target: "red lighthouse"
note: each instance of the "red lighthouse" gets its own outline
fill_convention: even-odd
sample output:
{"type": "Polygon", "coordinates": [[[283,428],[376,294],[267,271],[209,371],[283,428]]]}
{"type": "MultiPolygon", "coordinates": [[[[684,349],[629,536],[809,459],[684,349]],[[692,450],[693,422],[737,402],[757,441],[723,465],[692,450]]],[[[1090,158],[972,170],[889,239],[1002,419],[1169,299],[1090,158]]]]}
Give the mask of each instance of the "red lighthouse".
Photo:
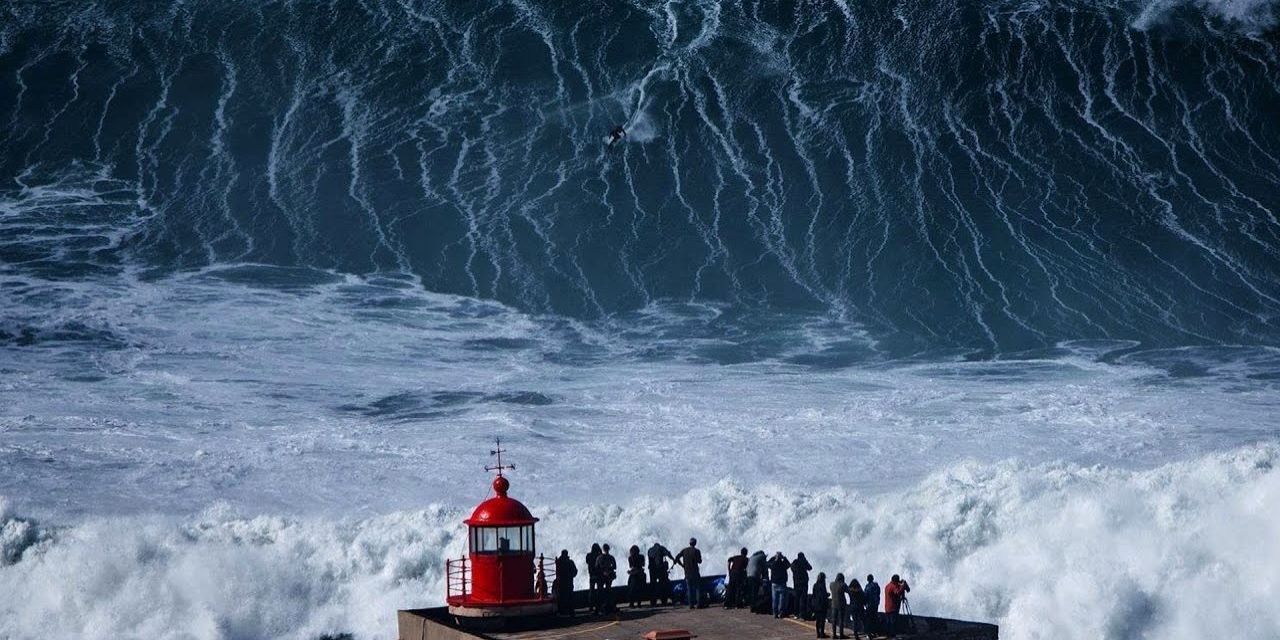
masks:
{"type": "Polygon", "coordinates": [[[502,472],[515,467],[501,463],[503,451],[499,442],[491,454],[497,458],[497,464],[485,470],[498,472],[491,485],[495,495],[480,503],[464,523],[468,528],[468,554],[465,558],[449,560],[447,564],[448,584],[447,601],[450,613],[461,618],[503,618],[551,613],[555,607],[544,586],[553,578],[545,574],[540,582],[537,576],[539,569],[544,569],[542,558],[536,556],[535,524],[538,520],[521,502],[508,496],[510,483],[502,472]]]}

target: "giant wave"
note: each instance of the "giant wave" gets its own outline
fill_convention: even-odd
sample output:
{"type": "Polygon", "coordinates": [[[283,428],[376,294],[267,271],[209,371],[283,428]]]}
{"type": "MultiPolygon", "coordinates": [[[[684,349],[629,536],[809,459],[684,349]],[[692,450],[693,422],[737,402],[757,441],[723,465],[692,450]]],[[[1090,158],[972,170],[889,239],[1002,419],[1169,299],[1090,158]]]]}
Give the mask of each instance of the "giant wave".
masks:
{"type": "Polygon", "coordinates": [[[670,299],[709,301],[748,309],[806,308],[867,325],[894,354],[962,346],[987,355],[1083,338],[1137,340],[1149,345],[1275,343],[1279,308],[1280,132],[1272,116],[1280,107],[1275,3],[1265,0],[879,3],[735,3],[488,4],[381,0],[373,3],[229,2],[7,4],[0,32],[0,205],[6,229],[0,251],[9,268],[61,279],[137,269],[153,275],[240,261],[416,276],[432,291],[495,299],[528,310],[592,319],[670,299]],[[602,149],[599,136],[617,122],[628,122],[634,136],[616,153],[602,149]]]}

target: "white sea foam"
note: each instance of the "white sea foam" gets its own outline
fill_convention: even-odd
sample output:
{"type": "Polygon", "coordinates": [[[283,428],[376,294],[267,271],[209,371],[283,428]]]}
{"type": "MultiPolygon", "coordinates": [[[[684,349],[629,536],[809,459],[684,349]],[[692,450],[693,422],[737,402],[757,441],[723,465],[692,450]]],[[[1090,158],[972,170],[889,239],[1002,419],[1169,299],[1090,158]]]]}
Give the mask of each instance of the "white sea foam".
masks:
{"type": "Polygon", "coordinates": [[[247,513],[377,515],[477,493],[467,478],[485,463],[485,442],[497,434],[509,440],[532,475],[526,496],[561,502],[596,502],[592,488],[574,485],[574,463],[591,459],[611,467],[614,500],[685,490],[723,476],[742,483],[764,476],[800,489],[828,485],[826,465],[854,463],[863,471],[842,477],[847,488],[882,492],[913,484],[932,471],[964,461],[1055,461],[1143,468],[1274,438],[1280,433],[1279,352],[1261,347],[1139,351],[1124,341],[1083,342],[1007,360],[968,362],[941,354],[917,361],[875,361],[874,344],[853,325],[806,315],[734,320],[705,305],[655,304],[638,313],[590,324],[525,314],[495,303],[427,293],[389,282],[244,265],[165,280],[124,284],[16,282],[13,309],[0,328],[24,344],[0,352],[0,463],[14,472],[0,476],[0,489],[22,513],[35,518],[142,513],[189,514],[193,506],[222,501],[247,513]],[[766,457],[725,455],[754,448],[770,452],[766,457]],[[276,282],[276,289],[238,284],[243,280],[276,282]]]}
{"type": "Polygon", "coordinates": [[[310,638],[348,631],[365,638],[390,637],[394,610],[441,601],[443,557],[462,552],[460,520],[485,491],[483,441],[494,433],[509,438],[520,465],[514,490],[542,515],[545,550],[582,550],[596,537],[619,546],[698,535],[713,558],[744,542],[754,548],[804,550],[824,570],[903,572],[916,582],[916,611],[999,621],[1007,638],[1187,638],[1223,628],[1241,637],[1274,637],[1280,622],[1264,605],[1276,596],[1277,406],[1277,351],[1257,346],[1140,351],[1133,342],[1079,342],[1002,361],[967,362],[938,353],[917,361],[876,361],[874,344],[851,325],[804,317],[734,319],[715,306],[662,303],[593,324],[525,314],[496,303],[420,292],[402,282],[242,265],[161,280],[102,283],[5,279],[14,305],[2,329],[11,337],[0,384],[0,494],[0,594],[0,638],[310,638]],[[606,490],[579,481],[585,464],[610,474],[606,490]],[[752,361],[721,360],[726,344],[752,361]]]}
{"type": "MultiPolygon", "coordinates": [[[[564,546],[579,555],[592,540],[611,542],[618,548],[659,538],[671,544],[696,534],[712,560],[742,546],[789,552],[804,550],[819,570],[857,575],[902,573],[912,581],[915,612],[997,621],[1005,638],[1263,638],[1280,636],[1280,552],[1274,542],[1280,531],[1280,447],[1267,444],[1137,472],[1062,464],[962,464],[939,471],[906,490],[871,497],[843,490],[798,491],[777,485],[753,487],[724,482],[676,496],[651,496],[618,504],[532,506],[543,519],[539,540],[549,554],[564,546]]],[[[462,552],[461,508],[435,506],[360,520],[239,516],[225,506],[215,506],[194,517],[102,517],[48,531],[5,515],[5,552],[11,552],[10,531],[34,526],[47,542],[28,547],[17,561],[1,568],[0,638],[312,638],[328,633],[351,632],[362,638],[393,637],[395,609],[438,604],[442,599],[442,558],[462,552]]],[[[831,469],[832,481],[860,471],[855,467],[831,469]]]]}

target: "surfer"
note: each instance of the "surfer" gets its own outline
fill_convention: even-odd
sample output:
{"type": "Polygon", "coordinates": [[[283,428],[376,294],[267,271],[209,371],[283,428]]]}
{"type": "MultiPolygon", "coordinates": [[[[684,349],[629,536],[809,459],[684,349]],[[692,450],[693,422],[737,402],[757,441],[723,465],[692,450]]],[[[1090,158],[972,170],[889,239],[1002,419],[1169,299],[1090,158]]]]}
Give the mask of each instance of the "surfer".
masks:
{"type": "Polygon", "coordinates": [[[622,125],[616,125],[609,133],[607,146],[611,148],[616,143],[620,141],[626,134],[626,132],[622,125]]]}

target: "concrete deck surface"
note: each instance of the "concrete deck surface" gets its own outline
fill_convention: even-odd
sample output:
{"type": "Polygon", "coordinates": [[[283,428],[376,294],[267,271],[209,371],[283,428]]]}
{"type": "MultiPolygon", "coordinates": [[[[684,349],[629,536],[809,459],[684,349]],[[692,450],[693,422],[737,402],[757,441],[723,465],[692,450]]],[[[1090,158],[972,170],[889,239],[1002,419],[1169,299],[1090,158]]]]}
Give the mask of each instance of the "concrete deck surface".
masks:
{"type": "MultiPolygon", "coordinates": [[[[745,609],[727,610],[720,606],[714,605],[705,609],[692,610],[684,606],[622,608],[613,615],[587,615],[582,613],[572,618],[554,618],[541,628],[528,630],[496,631],[460,630],[438,610],[424,610],[402,613],[434,619],[431,627],[448,626],[447,635],[425,631],[424,638],[479,638],[493,640],[637,640],[650,630],[685,629],[697,635],[700,640],[802,640],[817,637],[813,622],[787,618],[777,619],[767,614],[754,614],[745,609]]],[[[999,634],[996,625],[914,616],[911,620],[915,632],[898,635],[916,640],[996,640],[999,634]]],[[[885,636],[868,636],[861,633],[861,638],[885,636]]],[[[403,640],[420,640],[415,637],[403,640]]]]}

